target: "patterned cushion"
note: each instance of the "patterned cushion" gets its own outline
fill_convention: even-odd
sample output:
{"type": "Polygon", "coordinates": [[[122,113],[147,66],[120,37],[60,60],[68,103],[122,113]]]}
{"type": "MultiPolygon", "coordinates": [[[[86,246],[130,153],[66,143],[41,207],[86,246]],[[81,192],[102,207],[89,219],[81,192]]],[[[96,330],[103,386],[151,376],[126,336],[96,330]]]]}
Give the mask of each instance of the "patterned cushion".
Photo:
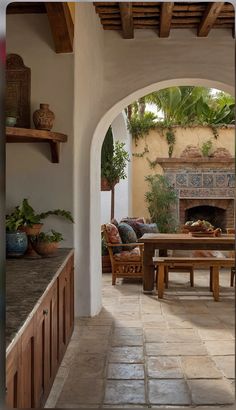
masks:
{"type": "MultiPolygon", "coordinates": [[[[122,241],[117,228],[114,224],[109,223],[107,224],[106,225],[106,231],[108,238],[109,243],[114,244],[122,244],[122,241]]],[[[118,253],[122,251],[122,247],[114,247],[113,250],[113,254],[118,253]]]]}
{"type": "Polygon", "coordinates": [[[114,226],[118,227],[118,223],[119,224],[117,220],[114,218],[111,220],[111,224],[116,225],[114,226]]]}
{"type": "MultiPolygon", "coordinates": [[[[137,237],[135,232],[131,226],[126,223],[121,223],[118,225],[118,229],[122,242],[126,244],[129,243],[133,243],[137,242],[137,237]]],[[[133,247],[124,247],[123,249],[128,251],[133,249],[133,247]]]]}
{"type": "Polygon", "coordinates": [[[137,227],[139,231],[139,235],[141,236],[138,236],[139,238],[145,234],[146,233],[158,233],[159,231],[156,223],[149,224],[145,224],[137,223],[137,227]]]}
{"type": "Polygon", "coordinates": [[[126,262],[130,261],[137,262],[141,261],[140,248],[138,247],[136,247],[130,251],[123,251],[114,255],[114,259],[118,261],[122,261],[126,262]]]}
{"type": "Polygon", "coordinates": [[[137,238],[139,238],[143,235],[141,235],[139,230],[138,223],[145,223],[145,222],[144,218],[125,218],[121,220],[122,224],[124,222],[132,227],[134,231],[136,234],[137,238]]]}

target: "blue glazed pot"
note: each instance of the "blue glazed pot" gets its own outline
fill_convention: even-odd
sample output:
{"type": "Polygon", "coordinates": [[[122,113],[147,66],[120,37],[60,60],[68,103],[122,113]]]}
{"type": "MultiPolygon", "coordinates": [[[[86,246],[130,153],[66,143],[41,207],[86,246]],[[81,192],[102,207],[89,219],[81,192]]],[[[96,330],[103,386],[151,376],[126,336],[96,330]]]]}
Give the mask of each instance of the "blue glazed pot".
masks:
{"type": "Polygon", "coordinates": [[[6,233],[6,250],[7,256],[14,257],[18,257],[24,255],[27,249],[28,243],[28,241],[26,233],[24,232],[17,231],[17,232],[10,233],[6,233]]]}

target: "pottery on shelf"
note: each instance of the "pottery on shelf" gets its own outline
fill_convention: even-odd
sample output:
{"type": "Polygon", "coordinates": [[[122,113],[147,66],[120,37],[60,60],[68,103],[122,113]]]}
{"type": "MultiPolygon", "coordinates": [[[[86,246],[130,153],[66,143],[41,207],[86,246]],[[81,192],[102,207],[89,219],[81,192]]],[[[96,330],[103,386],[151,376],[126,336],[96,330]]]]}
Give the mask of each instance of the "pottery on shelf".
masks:
{"type": "Polygon", "coordinates": [[[40,256],[45,257],[55,254],[59,246],[59,243],[57,242],[53,242],[49,243],[37,241],[33,244],[34,249],[40,256]]]}
{"type": "Polygon", "coordinates": [[[12,116],[7,116],[5,121],[6,125],[6,126],[10,127],[14,127],[16,125],[17,119],[16,117],[12,116]]]}
{"type": "Polygon", "coordinates": [[[49,131],[52,129],[54,120],[55,120],[55,116],[53,112],[49,109],[49,104],[40,104],[40,108],[33,113],[33,121],[36,129],[45,130],[49,131]]]}

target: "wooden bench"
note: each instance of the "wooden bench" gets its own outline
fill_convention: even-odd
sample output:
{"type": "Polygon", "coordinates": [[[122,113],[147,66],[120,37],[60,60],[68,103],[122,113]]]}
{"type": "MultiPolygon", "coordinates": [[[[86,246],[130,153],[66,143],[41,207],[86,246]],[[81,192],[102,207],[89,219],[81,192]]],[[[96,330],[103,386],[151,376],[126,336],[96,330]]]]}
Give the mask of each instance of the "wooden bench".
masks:
{"type": "Polygon", "coordinates": [[[210,269],[210,289],[213,293],[214,300],[217,301],[219,300],[219,269],[223,267],[229,267],[231,268],[235,266],[235,262],[234,258],[200,257],[192,257],[188,258],[178,257],[153,257],[153,263],[158,267],[157,284],[158,298],[163,298],[164,290],[164,282],[166,267],[169,268],[187,265],[188,266],[190,265],[194,267],[203,267],[208,266],[210,269]]]}

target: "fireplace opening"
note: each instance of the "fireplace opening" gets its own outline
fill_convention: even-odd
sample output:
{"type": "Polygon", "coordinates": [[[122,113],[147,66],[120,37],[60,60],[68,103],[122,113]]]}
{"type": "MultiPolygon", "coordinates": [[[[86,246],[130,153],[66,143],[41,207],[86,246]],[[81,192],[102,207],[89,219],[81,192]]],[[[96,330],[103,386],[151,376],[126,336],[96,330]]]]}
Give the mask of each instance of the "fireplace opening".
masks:
{"type": "Polygon", "coordinates": [[[222,231],[226,231],[226,210],[223,209],[218,207],[205,205],[201,205],[203,206],[198,206],[190,208],[186,210],[185,211],[185,222],[191,220],[191,221],[204,220],[209,221],[214,227],[218,228],[218,227],[222,229],[222,231]]]}

